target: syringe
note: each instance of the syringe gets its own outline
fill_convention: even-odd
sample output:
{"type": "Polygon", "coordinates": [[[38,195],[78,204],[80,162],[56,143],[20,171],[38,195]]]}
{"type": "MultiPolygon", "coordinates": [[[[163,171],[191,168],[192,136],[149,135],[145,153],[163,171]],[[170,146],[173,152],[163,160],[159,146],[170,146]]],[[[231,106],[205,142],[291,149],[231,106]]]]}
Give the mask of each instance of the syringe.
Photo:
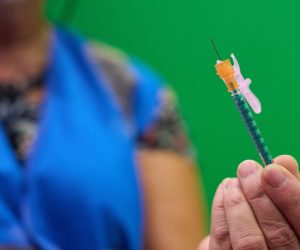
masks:
{"type": "Polygon", "coordinates": [[[243,94],[240,89],[240,87],[235,77],[235,72],[233,67],[229,59],[222,61],[220,58],[215,66],[217,71],[217,75],[224,81],[241,116],[253,141],[262,160],[264,165],[268,165],[272,163],[272,157],[269,150],[255,121],[249,106],[243,94]]]}

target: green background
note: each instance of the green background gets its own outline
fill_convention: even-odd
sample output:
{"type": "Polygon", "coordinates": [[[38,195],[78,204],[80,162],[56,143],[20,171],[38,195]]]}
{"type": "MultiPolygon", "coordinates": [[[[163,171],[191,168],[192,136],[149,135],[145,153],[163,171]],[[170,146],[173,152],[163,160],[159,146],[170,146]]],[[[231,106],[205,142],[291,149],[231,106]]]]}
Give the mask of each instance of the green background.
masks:
{"type": "MultiPolygon", "coordinates": [[[[299,116],[300,84],[298,77],[299,67],[300,36],[299,31],[299,16],[300,2],[296,0],[279,1],[267,0],[255,0],[249,1],[233,0],[229,1],[217,0],[213,1],[191,0],[81,0],[71,26],[75,27],[88,37],[101,40],[141,58],[148,64],[155,68],[177,92],[182,111],[190,129],[190,135],[196,147],[207,198],[210,205],[217,185],[223,178],[235,176],[237,166],[242,161],[249,158],[259,160],[254,146],[224,85],[216,75],[214,67],[216,56],[208,39],[213,38],[223,58],[228,58],[233,51],[238,58],[245,77],[249,77],[253,80],[252,89],[262,102],[263,113],[255,117],[273,155],[290,154],[300,158],[299,143],[300,135],[298,131],[300,120],[299,116]]],[[[57,20],[64,0],[49,0],[47,11],[51,19],[57,20]]]]}

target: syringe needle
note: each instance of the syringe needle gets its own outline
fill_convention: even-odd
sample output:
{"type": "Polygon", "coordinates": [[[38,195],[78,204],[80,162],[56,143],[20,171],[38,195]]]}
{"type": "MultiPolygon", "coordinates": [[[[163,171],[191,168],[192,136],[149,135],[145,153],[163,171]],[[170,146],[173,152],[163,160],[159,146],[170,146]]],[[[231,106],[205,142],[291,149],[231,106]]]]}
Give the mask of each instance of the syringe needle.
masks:
{"type": "Polygon", "coordinates": [[[220,61],[222,61],[222,60],[218,51],[212,38],[210,38],[212,45],[216,53],[218,58],[219,58],[220,61]]]}
{"type": "Polygon", "coordinates": [[[231,94],[237,108],[240,114],[255,145],[264,164],[264,165],[268,165],[273,162],[272,157],[269,150],[255,121],[251,111],[247,102],[243,94],[239,89],[239,85],[235,78],[235,71],[229,59],[224,60],[226,61],[218,61],[215,66],[218,74],[220,78],[224,81],[228,89],[231,94]]]}

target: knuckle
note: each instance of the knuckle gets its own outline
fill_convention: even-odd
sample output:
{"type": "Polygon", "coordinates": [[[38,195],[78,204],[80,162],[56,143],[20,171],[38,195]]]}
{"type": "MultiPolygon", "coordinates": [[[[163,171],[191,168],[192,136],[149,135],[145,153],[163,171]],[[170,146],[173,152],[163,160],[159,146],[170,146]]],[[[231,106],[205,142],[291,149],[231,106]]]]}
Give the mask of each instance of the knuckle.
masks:
{"type": "Polygon", "coordinates": [[[228,241],[229,237],[230,237],[229,232],[229,230],[227,226],[225,225],[222,225],[215,227],[212,233],[213,235],[213,236],[217,242],[224,242],[228,241]]]}
{"type": "Polygon", "coordinates": [[[238,195],[233,195],[229,196],[226,200],[226,205],[230,208],[238,207],[242,204],[244,203],[244,198],[242,196],[238,195]]]}
{"type": "Polygon", "coordinates": [[[283,193],[285,192],[280,192],[280,194],[283,194],[281,199],[276,199],[276,205],[283,211],[288,211],[289,215],[294,216],[294,215],[298,217],[299,217],[300,205],[300,197],[299,199],[300,192],[296,192],[298,193],[296,195],[295,192],[289,192],[283,193]],[[286,195],[286,193],[291,193],[291,195],[286,195]]]}
{"type": "Polygon", "coordinates": [[[270,193],[269,195],[274,198],[276,203],[280,208],[285,209],[291,210],[291,212],[295,211],[299,211],[300,207],[300,186],[298,182],[296,183],[289,181],[288,180],[287,185],[283,185],[283,187],[279,188],[278,191],[270,193]],[[290,194],[288,195],[285,194],[290,194]]]}
{"type": "Polygon", "coordinates": [[[268,242],[268,246],[272,249],[280,248],[289,246],[294,245],[297,243],[297,237],[289,226],[284,224],[282,225],[277,225],[266,234],[267,242],[268,242]]]}
{"type": "Polygon", "coordinates": [[[212,210],[214,210],[216,212],[223,212],[225,208],[224,206],[223,199],[219,201],[214,201],[213,204],[212,210]]]}
{"type": "Polygon", "coordinates": [[[263,189],[262,188],[258,188],[257,190],[249,192],[247,195],[248,196],[247,198],[249,202],[253,204],[254,203],[261,203],[259,202],[265,200],[266,196],[267,197],[263,189]]]}
{"type": "Polygon", "coordinates": [[[236,247],[233,248],[236,250],[267,250],[266,245],[264,237],[261,235],[246,235],[248,236],[241,237],[237,242],[236,247]]]}
{"type": "Polygon", "coordinates": [[[219,211],[223,211],[224,209],[224,205],[223,201],[221,202],[219,202],[215,203],[215,209],[219,211]]]}

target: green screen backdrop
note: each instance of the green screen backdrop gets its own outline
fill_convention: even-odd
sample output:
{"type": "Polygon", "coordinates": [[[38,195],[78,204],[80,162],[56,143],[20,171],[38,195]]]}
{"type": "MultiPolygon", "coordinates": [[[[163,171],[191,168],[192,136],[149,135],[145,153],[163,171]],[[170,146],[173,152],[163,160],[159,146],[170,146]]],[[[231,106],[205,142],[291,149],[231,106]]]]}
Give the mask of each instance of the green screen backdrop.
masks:
{"type": "MultiPolygon", "coordinates": [[[[204,0],[81,0],[71,26],[79,29],[81,33],[91,38],[101,40],[140,58],[158,71],[177,92],[183,114],[189,126],[191,138],[197,150],[198,161],[203,178],[208,204],[211,204],[215,189],[222,178],[235,176],[237,165],[245,159],[260,159],[225,86],[216,75],[214,65],[217,58],[208,39],[213,38],[223,58],[229,57],[231,52],[234,52],[239,61],[245,77],[249,77],[253,80],[252,89],[262,102],[262,114],[255,117],[273,156],[281,154],[291,154],[300,159],[300,151],[299,147],[300,135],[299,131],[300,125],[299,107],[300,95],[300,81],[298,75],[300,71],[300,40],[299,17],[300,2],[296,0],[279,1],[265,0],[242,1],[238,0],[225,1],[221,0],[210,1],[204,0]]],[[[64,0],[49,0],[47,11],[51,19],[57,19],[64,0]]]]}

